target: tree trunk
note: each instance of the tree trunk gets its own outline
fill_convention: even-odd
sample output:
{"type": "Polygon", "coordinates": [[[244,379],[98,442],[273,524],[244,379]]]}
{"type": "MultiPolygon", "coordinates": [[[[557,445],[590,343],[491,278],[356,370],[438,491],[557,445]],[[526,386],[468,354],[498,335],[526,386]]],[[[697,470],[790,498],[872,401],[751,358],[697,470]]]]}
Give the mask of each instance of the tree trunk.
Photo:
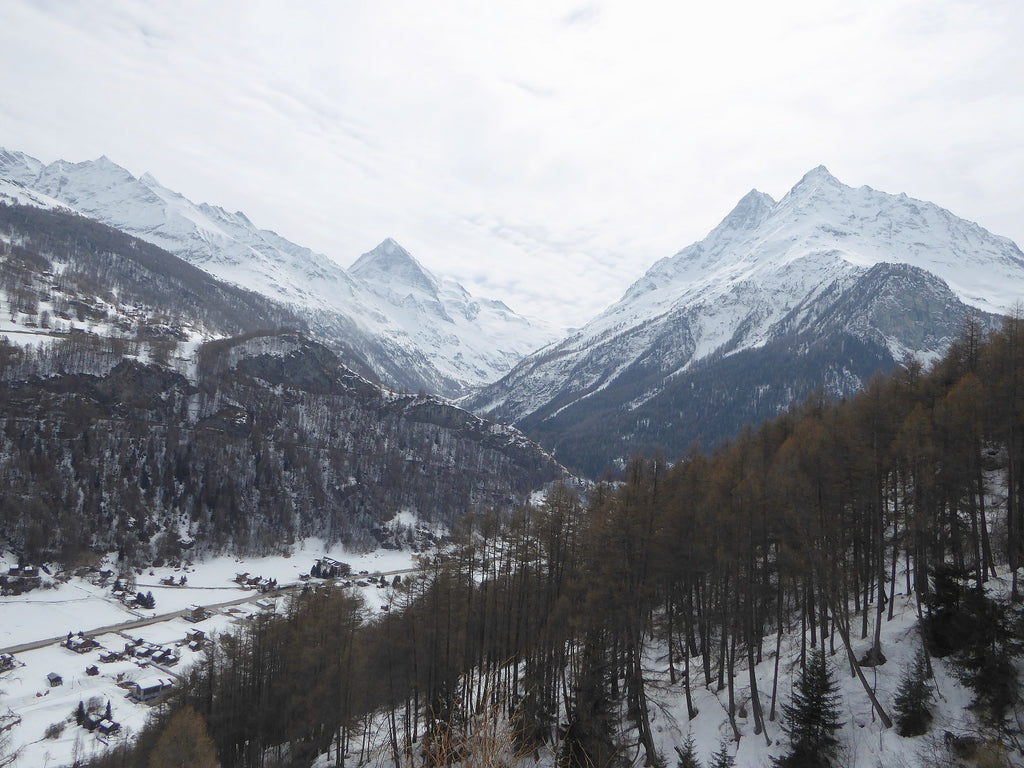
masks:
{"type": "Polygon", "coordinates": [[[842,614],[836,611],[832,605],[833,623],[840,635],[847,652],[850,662],[864,689],[885,728],[892,728],[892,722],[890,718],[881,706],[866,679],[857,661],[849,639],[848,628],[842,618],[842,614]]]}

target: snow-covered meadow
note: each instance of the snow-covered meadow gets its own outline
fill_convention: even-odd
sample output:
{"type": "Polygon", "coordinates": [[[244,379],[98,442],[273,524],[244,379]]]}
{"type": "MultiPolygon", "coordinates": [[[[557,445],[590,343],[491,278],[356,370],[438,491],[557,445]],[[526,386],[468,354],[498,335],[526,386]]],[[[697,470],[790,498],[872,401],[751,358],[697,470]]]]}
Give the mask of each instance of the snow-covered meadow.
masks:
{"type": "MultiPolygon", "coordinates": [[[[177,568],[151,568],[136,574],[135,590],[154,593],[155,609],[128,608],[111,594],[111,579],[103,587],[96,583],[95,574],[62,580],[43,574],[43,586],[21,595],[0,597],[0,652],[80,632],[98,642],[98,647],[79,654],[55,642],[14,653],[14,667],[0,674],[0,728],[9,727],[11,747],[22,750],[16,766],[56,768],[104,750],[121,739],[130,739],[142,728],[156,702],[138,703],[128,698],[133,682],[144,682],[155,677],[174,680],[203,654],[189,648],[185,635],[199,629],[208,637],[233,630],[236,623],[258,610],[283,608],[286,597],[274,598],[240,586],[233,580],[241,573],[276,580],[279,587],[300,584],[318,558],[328,556],[351,564],[354,575],[366,570],[369,575],[402,572],[414,567],[412,552],[381,550],[364,555],[326,548],[320,540],[300,542],[289,555],[245,559],[223,556],[177,568]],[[74,715],[80,701],[103,715],[110,701],[112,718],[121,728],[108,737],[78,726],[74,715]],[[95,630],[180,612],[194,605],[208,606],[243,601],[213,611],[209,617],[193,624],[179,615],[146,625],[94,634],[95,630]],[[181,660],[169,666],[152,660],[153,650],[143,658],[129,657],[108,663],[100,660],[101,653],[120,651],[137,642],[140,648],[158,647],[175,651],[181,660]],[[61,684],[51,686],[48,675],[60,675],[61,684]],[[173,578],[175,586],[160,583],[173,578]],[[85,672],[95,666],[96,675],[85,672]]],[[[372,585],[351,587],[362,593],[371,612],[387,604],[386,589],[372,585]]],[[[18,565],[9,554],[0,555],[0,573],[18,565]]]]}

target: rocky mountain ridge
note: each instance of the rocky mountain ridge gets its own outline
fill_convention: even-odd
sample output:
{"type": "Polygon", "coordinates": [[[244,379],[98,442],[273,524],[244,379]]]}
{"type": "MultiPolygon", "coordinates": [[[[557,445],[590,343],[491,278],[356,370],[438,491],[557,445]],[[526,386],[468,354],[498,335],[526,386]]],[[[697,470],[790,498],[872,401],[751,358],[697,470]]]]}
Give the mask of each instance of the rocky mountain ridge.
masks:
{"type": "Polygon", "coordinates": [[[359,259],[360,268],[351,274],[333,259],[293,243],[271,231],[257,228],[242,212],[231,213],[213,205],[196,204],[163,186],[148,173],[138,178],[105,157],[82,163],[59,161],[46,165],[22,152],[0,149],[0,179],[36,195],[42,194],[81,213],[165,249],[218,278],[281,302],[305,319],[311,330],[330,344],[340,338],[369,362],[383,382],[406,391],[424,390],[451,397],[499,378],[524,356],[556,338],[558,332],[546,323],[522,317],[499,302],[474,297],[455,281],[435,277],[390,238],[359,259]],[[396,248],[405,255],[394,261],[381,257],[396,248]],[[421,281],[407,285],[408,277],[419,274],[421,281]]]}
{"type": "Polygon", "coordinates": [[[630,452],[661,446],[678,456],[692,439],[714,444],[734,434],[739,425],[771,416],[819,386],[838,396],[856,390],[875,370],[888,370],[908,356],[928,363],[946,349],[970,314],[992,324],[995,314],[1009,312],[1024,291],[1024,256],[1016,245],[929,203],[864,187],[853,190],[819,167],[806,174],[781,201],[751,190],[706,238],[657,263],[627,290],[622,299],[568,338],[527,357],[504,378],[465,399],[469,407],[521,426],[572,464],[593,474],[628,458],[630,452]],[[714,372],[737,366],[746,372],[732,375],[734,393],[711,392],[714,372]],[[804,364],[809,350],[835,349],[838,359],[814,358],[821,369],[815,373],[804,364]],[[846,339],[859,350],[853,359],[842,358],[846,339]]]}

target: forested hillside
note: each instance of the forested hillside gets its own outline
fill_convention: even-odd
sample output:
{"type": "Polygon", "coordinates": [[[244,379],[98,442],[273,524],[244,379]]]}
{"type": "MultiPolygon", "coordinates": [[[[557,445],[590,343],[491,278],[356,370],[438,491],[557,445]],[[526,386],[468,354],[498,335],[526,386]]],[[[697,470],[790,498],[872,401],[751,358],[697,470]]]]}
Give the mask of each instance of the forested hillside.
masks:
{"type": "MultiPolygon", "coordinates": [[[[1021,758],[1019,570],[1024,502],[1024,323],[1018,316],[987,338],[972,324],[943,360],[927,373],[915,365],[873,380],[862,394],[837,403],[814,397],[709,455],[695,449],[673,467],[658,458],[634,458],[621,485],[598,487],[584,503],[568,489],[556,489],[539,508],[525,507],[510,516],[476,515],[463,521],[460,545],[402,589],[404,607],[367,623],[349,592],[321,587],[296,599],[287,618],[254,621],[223,642],[134,749],[114,753],[102,765],[144,765],[154,743],[185,733],[173,713],[186,712],[225,766],[309,765],[315,755],[330,752],[320,766],[372,758],[407,765],[477,760],[553,749],[558,766],[664,765],[675,756],[658,751],[652,725],[652,657],[669,679],[656,696],[684,698],[691,718],[697,715],[693,696],[701,687],[721,691],[732,738],[777,740],[778,765],[832,765],[841,745],[829,740],[840,719],[823,713],[816,743],[807,741],[798,698],[778,685],[779,666],[798,665],[812,701],[828,702],[828,671],[815,649],[862,676],[862,698],[881,728],[908,734],[928,730],[927,703],[916,721],[908,697],[876,697],[861,668],[886,662],[880,638],[900,593],[916,599],[924,662],[907,679],[927,677],[929,657],[945,657],[974,691],[972,753],[1002,766],[1010,752],[1021,758]],[[984,588],[997,567],[1011,569],[1009,602],[984,588]],[[751,670],[775,654],[772,685],[759,687],[751,670]],[[782,635],[799,637],[791,657],[779,658],[782,635]],[[871,649],[857,660],[853,646],[871,649]]],[[[935,740],[941,749],[966,749],[955,734],[935,740]]]]}
{"type": "Polygon", "coordinates": [[[293,332],[252,334],[208,343],[199,350],[195,381],[167,367],[123,356],[118,342],[74,335],[38,353],[0,344],[0,530],[27,559],[73,561],[80,551],[116,551],[133,564],[179,560],[184,548],[207,552],[225,549],[252,553],[278,551],[298,538],[316,536],[362,550],[388,543],[377,537],[382,523],[405,509],[425,520],[448,524],[475,508],[511,505],[561,474],[557,463],[514,430],[495,425],[433,398],[389,393],[346,369],[329,350],[293,332]],[[103,374],[67,372],[84,369],[106,370],[103,374]]]}

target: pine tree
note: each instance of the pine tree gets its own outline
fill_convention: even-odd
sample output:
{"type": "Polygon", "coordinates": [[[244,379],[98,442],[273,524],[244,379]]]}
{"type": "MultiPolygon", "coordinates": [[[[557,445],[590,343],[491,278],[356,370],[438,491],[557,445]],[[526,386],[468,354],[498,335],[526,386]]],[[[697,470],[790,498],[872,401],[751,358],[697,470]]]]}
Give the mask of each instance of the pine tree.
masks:
{"type": "Polygon", "coordinates": [[[917,654],[913,667],[909,667],[904,670],[894,702],[898,732],[900,736],[908,737],[922,735],[927,731],[932,717],[929,706],[932,696],[932,690],[927,678],[927,661],[922,648],[917,654]]]}
{"type": "Polygon", "coordinates": [[[831,765],[839,743],[834,734],[842,724],[839,720],[839,706],[838,685],[827,662],[824,651],[818,650],[812,656],[801,675],[790,704],[782,707],[785,718],[783,729],[790,738],[792,752],[776,761],[778,768],[826,768],[831,765]]]}
{"type": "Polygon", "coordinates": [[[692,733],[688,733],[687,737],[682,747],[675,747],[676,751],[679,756],[677,763],[676,768],[702,768],[696,752],[696,745],[692,733]]]}
{"type": "Polygon", "coordinates": [[[735,764],[735,760],[729,751],[727,740],[723,737],[720,742],[718,751],[712,754],[710,768],[734,768],[735,764]]]}

